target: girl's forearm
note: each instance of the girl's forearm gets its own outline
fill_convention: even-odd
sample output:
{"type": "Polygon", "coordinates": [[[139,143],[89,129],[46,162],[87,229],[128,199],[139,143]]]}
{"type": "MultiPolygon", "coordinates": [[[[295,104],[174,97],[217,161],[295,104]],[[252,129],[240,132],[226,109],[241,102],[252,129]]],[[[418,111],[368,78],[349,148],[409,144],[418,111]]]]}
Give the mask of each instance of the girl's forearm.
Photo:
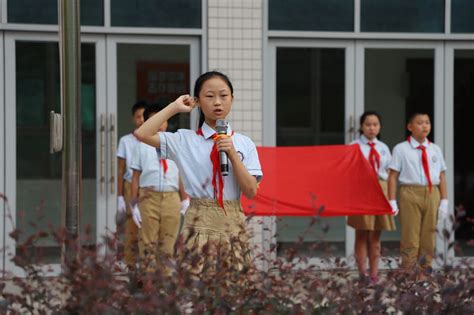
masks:
{"type": "Polygon", "coordinates": [[[239,155],[235,151],[233,154],[229,154],[229,158],[232,164],[233,169],[238,183],[242,192],[247,198],[252,199],[256,195],[257,191],[257,181],[255,177],[250,174],[240,159],[239,155]]]}

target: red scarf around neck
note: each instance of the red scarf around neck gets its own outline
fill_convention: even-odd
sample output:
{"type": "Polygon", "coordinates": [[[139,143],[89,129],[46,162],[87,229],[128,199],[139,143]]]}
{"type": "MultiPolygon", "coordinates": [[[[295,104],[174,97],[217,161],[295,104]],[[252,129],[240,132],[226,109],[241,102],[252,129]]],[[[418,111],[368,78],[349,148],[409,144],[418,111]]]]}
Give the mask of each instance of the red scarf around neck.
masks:
{"type": "MultiPolygon", "coordinates": [[[[421,150],[422,164],[426,179],[427,179],[430,193],[432,189],[432,182],[431,180],[429,166],[427,153],[426,151],[427,147],[426,147],[422,144],[421,144],[415,149],[421,150]]],[[[407,139],[407,140],[411,145],[411,137],[410,135],[407,139]]]]}
{"type": "Polygon", "coordinates": [[[375,148],[376,143],[368,141],[368,145],[370,146],[369,159],[370,164],[376,173],[377,173],[380,168],[380,155],[376,149],[375,148]]]}
{"type": "MultiPolygon", "coordinates": [[[[220,207],[222,207],[225,211],[224,207],[223,196],[224,186],[224,182],[222,174],[220,167],[219,154],[216,143],[220,136],[216,132],[210,137],[214,142],[212,149],[210,153],[210,160],[212,164],[213,173],[212,178],[212,183],[216,200],[220,207]]],[[[204,137],[201,127],[195,132],[199,135],[204,137]]],[[[234,134],[233,130],[231,136],[234,134]]]]}

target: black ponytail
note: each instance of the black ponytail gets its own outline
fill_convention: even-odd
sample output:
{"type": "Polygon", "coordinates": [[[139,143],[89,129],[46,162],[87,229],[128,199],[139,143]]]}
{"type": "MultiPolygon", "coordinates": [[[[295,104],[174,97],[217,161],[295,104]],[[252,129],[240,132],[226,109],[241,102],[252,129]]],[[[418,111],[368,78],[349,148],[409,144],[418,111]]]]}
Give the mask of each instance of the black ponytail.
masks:
{"type": "Polygon", "coordinates": [[[198,126],[200,129],[205,121],[205,117],[201,109],[199,107],[199,119],[198,126]]]}

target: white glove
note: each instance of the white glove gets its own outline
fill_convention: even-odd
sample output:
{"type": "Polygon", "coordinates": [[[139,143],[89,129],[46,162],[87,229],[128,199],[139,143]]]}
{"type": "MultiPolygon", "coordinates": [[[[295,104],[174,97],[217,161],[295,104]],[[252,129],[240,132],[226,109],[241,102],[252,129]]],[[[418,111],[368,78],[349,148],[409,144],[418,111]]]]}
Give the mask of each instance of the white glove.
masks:
{"type": "Polygon", "coordinates": [[[389,200],[390,205],[392,208],[393,217],[394,216],[396,216],[399,212],[399,210],[398,205],[396,200],[389,200]]]}
{"type": "Polygon", "coordinates": [[[126,211],[126,204],[123,196],[118,196],[117,203],[117,211],[121,213],[127,212],[126,211]]]}
{"type": "Polygon", "coordinates": [[[182,199],[181,204],[180,212],[182,215],[186,215],[185,214],[190,204],[190,200],[191,199],[187,198],[183,200],[182,199]]]}
{"type": "Polygon", "coordinates": [[[447,218],[449,213],[448,206],[448,199],[442,199],[440,202],[438,210],[438,218],[443,221],[447,218]]]}
{"type": "Polygon", "coordinates": [[[134,222],[138,228],[141,228],[142,219],[141,218],[140,211],[137,204],[132,208],[132,217],[134,222]]]}
{"type": "Polygon", "coordinates": [[[115,215],[115,220],[117,227],[118,227],[122,226],[125,221],[127,216],[126,211],[126,205],[123,196],[118,196],[117,203],[117,211],[115,215]]]}

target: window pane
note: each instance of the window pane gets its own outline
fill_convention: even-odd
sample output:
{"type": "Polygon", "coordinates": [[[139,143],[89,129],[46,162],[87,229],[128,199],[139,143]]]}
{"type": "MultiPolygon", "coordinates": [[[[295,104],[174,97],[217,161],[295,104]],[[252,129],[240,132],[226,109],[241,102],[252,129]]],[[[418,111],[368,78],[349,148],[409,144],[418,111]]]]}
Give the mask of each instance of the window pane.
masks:
{"type": "Polygon", "coordinates": [[[470,0],[452,0],[451,17],[451,31],[454,33],[474,33],[474,1],[470,0]]]}
{"type": "Polygon", "coordinates": [[[433,33],[440,33],[444,32],[445,11],[445,0],[440,0],[362,0],[361,5],[361,30],[364,32],[410,32],[433,33]]]}
{"type": "MultiPolygon", "coordinates": [[[[118,110],[118,138],[132,131],[134,127],[131,120],[131,107],[138,100],[145,100],[151,103],[155,102],[167,104],[175,100],[179,95],[188,94],[190,85],[190,45],[138,44],[117,44],[117,86],[122,87],[117,90],[118,110]]],[[[180,128],[189,128],[189,114],[182,113],[171,118],[168,122],[168,131],[175,131],[180,128]]]]}
{"type": "Polygon", "coordinates": [[[344,143],[344,136],[338,133],[344,128],[344,81],[340,76],[344,77],[344,49],[277,48],[277,139],[278,145],[307,145],[344,143]],[[290,129],[297,131],[294,138],[290,129]]]}
{"type": "Polygon", "coordinates": [[[458,245],[456,249],[461,249],[461,251],[456,251],[456,256],[474,256],[474,247],[468,244],[474,239],[474,166],[471,155],[468,150],[474,146],[474,139],[472,136],[472,118],[474,114],[474,95],[472,87],[474,84],[474,50],[456,50],[454,62],[454,168],[454,178],[455,204],[458,222],[458,226],[455,232],[455,238],[458,245]]]}
{"type": "MultiPolygon", "coordinates": [[[[294,146],[340,144],[344,144],[345,94],[345,50],[329,48],[277,48],[277,145],[282,146],[294,146]]],[[[277,219],[277,232],[278,254],[282,255],[289,248],[296,249],[298,254],[312,257],[329,255],[334,256],[345,256],[345,218],[324,218],[315,222],[311,218],[291,217],[283,217],[277,219]]]]}
{"type": "MultiPolygon", "coordinates": [[[[58,0],[8,0],[7,4],[8,8],[8,23],[47,24],[58,24],[58,0]]],[[[103,25],[103,19],[104,15],[103,6],[103,0],[80,0],[81,25],[96,26],[103,25]]]]}
{"type": "Polygon", "coordinates": [[[180,28],[201,28],[201,0],[162,0],[158,1],[154,0],[111,0],[111,22],[112,26],[145,27],[180,28]]]}
{"type": "MultiPolygon", "coordinates": [[[[49,115],[51,109],[60,113],[60,86],[59,51],[57,42],[27,42],[17,41],[16,47],[16,149],[17,227],[22,233],[19,240],[20,244],[38,230],[49,231],[49,223],[55,228],[60,226],[61,210],[61,185],[62,163],[61,154],[50,154],[49,149],[50,136],[49,115]]],[[[83,210],[81,214],[81,228],[91,227],[90,232],[82,232],[83,244],[92,246],[96,238],[96,157],[97,153],[96,138],[96,85],[95,44],[81,44],[81,93],[82,127],[82,160],[88,162],[83,164],[82,172],[83,188],[83,210]]],[[[20,255],[30,255],[40,263],[60,261],[60,245],[49,235],[20,253],[20,255]]]]}
{"type": "Polygon", "coordinates": [[[353,31],[354,19],[354,0],[315,0],[311,1],[305,0],[269,0],[269,30],[290,30],[313,31],[353,31]]]}

